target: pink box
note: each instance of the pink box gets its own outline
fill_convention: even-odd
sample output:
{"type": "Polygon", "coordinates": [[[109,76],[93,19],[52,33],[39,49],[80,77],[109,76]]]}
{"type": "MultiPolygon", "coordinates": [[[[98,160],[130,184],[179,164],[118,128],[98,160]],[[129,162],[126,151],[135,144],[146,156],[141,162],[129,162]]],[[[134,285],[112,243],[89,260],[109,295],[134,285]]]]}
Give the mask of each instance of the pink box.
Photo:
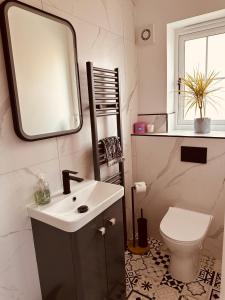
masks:
{"type": "Polygon", "coordinates": [[[134,124],[134,133],[137,134],[142,134],[146,133],[146,122],[137,122],[135,123],[134,124]]]}

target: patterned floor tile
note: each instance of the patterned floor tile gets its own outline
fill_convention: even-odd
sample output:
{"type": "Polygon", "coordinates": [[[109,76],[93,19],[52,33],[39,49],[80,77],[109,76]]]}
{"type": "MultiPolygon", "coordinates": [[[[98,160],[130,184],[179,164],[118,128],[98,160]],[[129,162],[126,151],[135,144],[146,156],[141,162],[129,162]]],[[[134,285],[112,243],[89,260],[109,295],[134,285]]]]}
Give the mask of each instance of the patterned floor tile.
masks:
{"type": "Polygon", "coordinates": [[[131,282],[127,276],[126,277],[126,295],[129,296],[132,291],[132,286],[131,282]]]}
{"type": "Polygon", "coordinates": [[[194,296],[200,296],[207,293],[206,292],[206,291],[203,284],[201,282],[197,281],[195,282],[191,282],[186,284],[187,288],[188,291],[194,296]]]}
{"type": "Polygon", "coordinates": [[[160,287],[156,290],[155,295],[156,299],[159,300],[175,300],[175,299],[177,300],[179,296],[179,292],[175,289],[165,285],[161,285],[163,286],[158,286],[160,287]]]}
{"type": "Polygon", "coordinates": [[[206,283],[212,286],[214,279],[215,275],[215,271],[213,271],[209,269],[200,269],[199,276],[198,275],[198,280],[204,281],[204,283],[206,283]]]}
{"type": "Polygon", "coordinates": [[[208,300],[210,297],[210,295],[212,287],[202,281],[196,281],[185,284],[185,285],[181,294],[191,299],[200,300],[208,300]]]}
{"type": "Polygon", "coordinates": [[[135,285],[139,278],[140,280],[141,276],[141,275],[138,274],[134,271],[128,271],[127,273],[127,277],[130,282],[132,286],[135,285]]]}
{"type": "Polygon", "coordinates": [[[147,266],[147,271],[148,275],[154,279],[154,281],[158,283],[158,284],[161,283],[162,280],[166,272],[166,269],[163,267],[158,266],[154,264],[151,262],[147,263],[145,262],[147,266]]]}
{"type": "Polygon", "coordinates": [[[129,271],[135,271],[146,270],[146,265],[145,265],[142,257],[137,255],[135,256],[137,257],[133,256],[127,263],[126,266],[126,270],[129,271]]]}
{"type": "Polygon", "coordinates": [[[155,249],[156,251],[160,250],[161,245],[162,247],[162,242],[159,241],[153,238],[151,238],[149,243],[150,245],[150,249],[155,249]]]}
{"type": "Polygon", "coordinates": [[[216,259],[212,257],[206,256],[208,255],[203,255],[200,260],[200,265],[202,269],[206,268],[207,269],[214,270],[215,265],[216,261],[216,259]]]}
{"type": "Polygon", "coordinates": [[[178,299],[179,300],[195,300],[197,299],[193,296],[181,295],[180,295],[178,299]]]}
{"type": "Polygon", "coordinates": [[[153,258],[152,258],[155,264],[159,266],[162,266],[167,269],[169,265],[170,260],[170,256],[169,255],[164,253],[160,251],[156,251],[153,255],[153,258]]]}
{"type": "Polygon", "coordinates": [[[147,300],[145,299],[152,300],[157,300],[153,298],[146,297],[137,292],[134,291],[129,295],[128,300],[147,300]]]}
{"type": "Polygon", "coordinates": [[[149,251],[149,252],[143,255],[142,256],[143,259],[152,258],[153,256],[152,250],[149,251]]]}
{"type": "Polygon", "coordinates": [[[219,299],[221,279],[221,275],[220,270],[221,266],[221,262],[212,257],[204,255],[201,257],[200,266],[200,271],[198,277],[195,281],[186,284],[173,278],[169,272],[168,268],[170,261],[170,257],[167,249],[161,242],[151,238],[150,243],[150,251],[144,255],[134,255],[129,252],[125,252],[126,272],[126,283],[127,299],[132,300],[211,300],[215,300],[219,299]]]}
{"type": "Polygon", "coordinates": [[[164,276],[161,282],[161,285],[166,285],[177,290],[178,292],[182,292],[183,289],[185,284],[184,283],[173,278],[169,272],[167,271],[164,276]]]}
{"type": "Polygon", "coordinates": [[[132,258],[132,254],[128,251],[126,251],[125,254],[125,264],[127,264],[130,260],[132,258]]]}
{"type": "Polygon", "coordinates": [[[149,275],[147,271],[141,271],[140,273],[139,271],[139,276],[137,277],[135,282],[132,282],[132,286],[134,291],[138,292],[147,297],[152,298],[150,299],[154,298],[155,292],[157,290],[158,286],[157,282],[151,277],[149,275]]]}
{"type": "Polygon", "coordinates": [[[214,266],[214,270],[219,273],[223,272],[222,271],[221,268],[222,270],[222,260],[219,260],[217,259],[214,266]]]}
{"type": "Polygon", "coordinates": [[[212,290],[211,295],[209,300],[221,299],[220,298],[219,292],[213,289],[212,290]]]}
{"type": "Polygon", "coordinates": [[[213,284],[214,289],[219,290],[220,290],[221,282],[221,274],[219,273],[217,273],[215,279],[214,286],[213,284]]]}

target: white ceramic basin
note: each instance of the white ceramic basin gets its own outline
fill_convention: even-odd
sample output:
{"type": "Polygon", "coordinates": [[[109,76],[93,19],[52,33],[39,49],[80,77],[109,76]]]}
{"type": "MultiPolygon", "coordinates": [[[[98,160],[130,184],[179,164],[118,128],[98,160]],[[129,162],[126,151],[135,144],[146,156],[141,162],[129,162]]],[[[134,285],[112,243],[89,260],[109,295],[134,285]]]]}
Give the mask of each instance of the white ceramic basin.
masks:
{"type": "Polygon", "coordinates": [[[81,228],[118,200],[124,195],[124,189],[122,186],[91,180],[87,180],[76,184],[69,195],[64,195],[61,193],[56,196],[52,197],[51,201],[49,204],[42,206],[38,206],[33,203],[27,207],[29,216],[33,218],[68,232],[74,232],[81,228]],[[82,205],[88,205],[88,211],[84,213],[79,213],[77,208],[82,205]],[[75,201],[72,199],[76,197],[75,201]]]}

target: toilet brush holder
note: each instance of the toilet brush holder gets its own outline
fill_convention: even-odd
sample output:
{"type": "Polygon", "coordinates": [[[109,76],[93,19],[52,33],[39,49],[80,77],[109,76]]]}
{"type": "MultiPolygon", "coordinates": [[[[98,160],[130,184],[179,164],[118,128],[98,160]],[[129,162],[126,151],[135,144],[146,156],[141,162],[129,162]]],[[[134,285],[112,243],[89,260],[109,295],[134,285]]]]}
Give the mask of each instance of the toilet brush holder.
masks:
{"type": "Polygon", "coordinates": [[[148,247],[148,242],[147,225],[147,219],[143,217],[143,209],[141,209],[141,217],[137,220],[138,226],[138,246],[142,248],[144,248],[148,247]]]}
{"type": "Polygon", "coordinates": [[[133,235],[133,239],[130,241],[128,241],[128,249],[131,253],[141,255],[145,254],[149,252],[150,248],[147,241],[147,220],[143,218],[143,210],[141,210],[141,218],[138,219],[138,232],[139,236],[137,241],[136,238],[136,229],[135,208],[135,193],[136,189],[134,185],[131,189],[132,210],[132,223],[133,235]]]}

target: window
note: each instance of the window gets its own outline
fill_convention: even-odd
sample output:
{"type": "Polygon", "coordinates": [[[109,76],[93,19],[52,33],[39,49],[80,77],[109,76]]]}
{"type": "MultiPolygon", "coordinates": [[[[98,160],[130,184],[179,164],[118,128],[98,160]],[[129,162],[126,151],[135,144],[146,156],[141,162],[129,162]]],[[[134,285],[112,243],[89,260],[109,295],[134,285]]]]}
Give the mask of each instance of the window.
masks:
{"type": "MultiPolygon", "coordinates": [[[[213,130],[225,130],[225,21],[214,21],[214,23],[201,24],[177,33],[178,63],[176,78],[184,78],[186,73],[193,74],[194,70],[197,70],[206,74],[213,71],[219,74],[214,81],[213,88],[220,88],[214,95],[215,105],[207,104],[206,109],[206,116],[212,119],[213,130]]],[[[195,113],[195,109],[193,108],[187,111],[186,102],[182,96],[178,94],[177,99],[177,127],[181,129],[190,127],[193,123],[194,118],[200,116],[195,113]]]]}

